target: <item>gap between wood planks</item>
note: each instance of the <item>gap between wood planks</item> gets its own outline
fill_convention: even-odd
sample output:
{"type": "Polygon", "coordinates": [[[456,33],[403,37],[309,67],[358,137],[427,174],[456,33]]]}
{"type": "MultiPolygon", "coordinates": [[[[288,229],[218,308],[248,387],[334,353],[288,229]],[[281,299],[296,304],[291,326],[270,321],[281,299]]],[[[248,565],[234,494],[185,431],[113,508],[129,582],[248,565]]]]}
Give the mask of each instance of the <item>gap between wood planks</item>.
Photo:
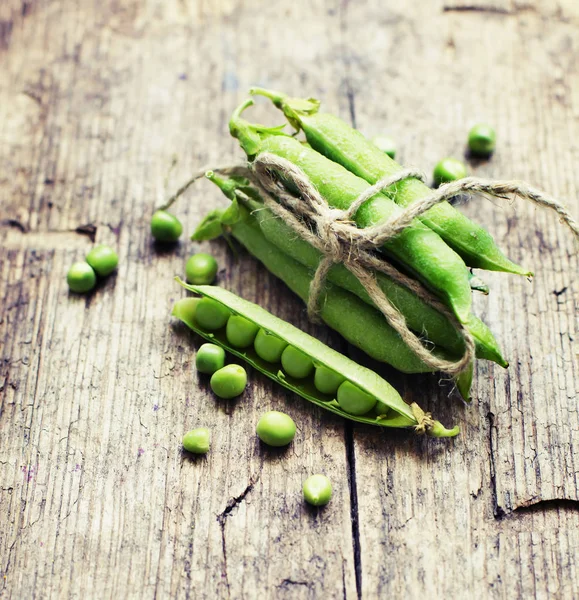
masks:
{"type": "Polygon", "coordinates": [[[563,15],[560,9],[555,13],[551,15],[544,14],[535,6],[531,4],[522,4],[522,5],[507,3],[488,4],[476,3],[465,3],[457,2],[443,4],[442,13],[465,13],[502,16],[509,17],[519,17],[526,14],[535,16],[541,19],[547,19],[571,25],[579,26],[579,21],[571,17],[563,15]]]}

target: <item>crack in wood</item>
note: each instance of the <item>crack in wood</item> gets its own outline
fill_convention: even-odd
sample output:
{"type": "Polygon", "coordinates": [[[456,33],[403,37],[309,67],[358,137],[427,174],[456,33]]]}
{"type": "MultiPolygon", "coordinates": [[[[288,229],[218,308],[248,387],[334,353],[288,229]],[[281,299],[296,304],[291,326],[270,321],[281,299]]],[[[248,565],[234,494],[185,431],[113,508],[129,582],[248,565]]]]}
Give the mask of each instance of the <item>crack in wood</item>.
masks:
{"type": "Polygon", "coordinates": [[[312,582],[304,581],[300,581],[292,580],[291,578],[287,578],[282,580],[282,582],[276,587],[286,589],[290,586],[304,586],[308,588],[311,588],[312,584],[312,582]]]}
{"type": "Polygon", "coordinates": [[[468,5],[443,5],[443,12],[476,12],[492,14],[498,14],[509,15],[514,14],[514,11],[501,7],[495,6],[488,6],[473,4],[468,5]]]}
{"type": "Polygon", "coordinates": [[[506,514],[503,508],[498,504],[498,498],[496,476],[496,467],[493,446],[494,443],[493,438],[493,431],[495,427],[494,419],[495,415],[490,410],[487,414],[487,420],[489,428],[489,446],[490,468],[491,495],[493,506],[493,513],[496,519],[502,519],[506,514]]]}
{"type": "Polygon", "coordinates": [[[252,476],[245,490],[239,495],[230,499],[226,507],[217,517],[221,532],[221,541],[223,561],[222,577],[225,583],[229,598],[230,596],[230,585],[228,576],[227,547],[225,531],[225,527],[226,519],[231,515],[232,511],[242,503],[253,489],[259,478],[259,476],[252,476]]]}
{"type": "Polygon", "coordinates": [[[355,451],[353,431],[353,426],[351,422],[346,422],[345,427],[345,433],[347,468],[348,480],[350,496],[350,512],[352,527],[352,539],[356,584],[357,596],[360,600],[362,596],[362,575],[361,554],[359,520],[359,515],[355,459],[355,451]]]}

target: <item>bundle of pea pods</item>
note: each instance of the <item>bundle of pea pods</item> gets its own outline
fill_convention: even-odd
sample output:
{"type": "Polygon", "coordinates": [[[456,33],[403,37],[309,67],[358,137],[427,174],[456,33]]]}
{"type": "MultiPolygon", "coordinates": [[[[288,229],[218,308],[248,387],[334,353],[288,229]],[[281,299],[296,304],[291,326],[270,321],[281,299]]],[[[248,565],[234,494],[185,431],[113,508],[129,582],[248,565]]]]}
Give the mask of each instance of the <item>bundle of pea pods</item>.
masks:
{"type": "MultiPolygon", "coordinates": [[[[183,285],[201,297],[179,300],[172,313],[197,333],[253,365],[258,370],[317,405],[354,420],[390,427],[413,427],[437,437],[457,435],[458,428],[448,430],[417,407],[408,405],[384,379],[259,307],[215,286],[183,285]],[[295,349],[292,360],[281,365],[281,355],[287,347],[295,349]],[[278,340],[277,352],[263,351],[265,336],[271,338],[270,350],[278,340]]],[[[281,110],[291,126],[305,135],[305,142],[277,127],[267,127],[247,121],[242,114],[253,102],[249,99],[234,111],[229,123],[231,135],[237,138],[250,164],[265,153],[289,161],[303,172],[331,207],[345,210],[371,185],[404,169],[393,158],[338,117],[321,111],[318,101],[292,97],[255,87],[250,94],[267,97],[281,110]]],[[[472,267],[529,276],[533,274],[508,259],[487,231],[445,201],[430,209],[378,249],[381,255],[432,291],[471,334],[476,344],[476,357],[507,367],[498,343],[487,326],[471,312],[473,282],[472,267]]],[[[232,237],[307,304],[313,275],[324,255],[270,211],[259,189],[247,178],[209,171],[206,175],[232,203],[228,207],[212,210],[202,221],[191,238],[196,241],[209,240],[224,235],[232,237]]],[[[376,307],[363,285],[343,264],[334,264],[327,273],[319,306],[319,317],[330,327],[375,360],[387,363],[403,373],[422,373],[434,370],[415,355],[376,307]]],[[[451,361],[459,359],[465,352],[465,339],[446,314],[382,271],[372,273],[381,291],[435,355],[451,361]]],[[[419,179],[409,178],[374,195],[357,210],[353,219],[360,229],[387,222],[417,200],[433,191],[419,179]]],[[[454,379],[463,398],[469,399],[473,373],[473,364],[454,379]]]]}

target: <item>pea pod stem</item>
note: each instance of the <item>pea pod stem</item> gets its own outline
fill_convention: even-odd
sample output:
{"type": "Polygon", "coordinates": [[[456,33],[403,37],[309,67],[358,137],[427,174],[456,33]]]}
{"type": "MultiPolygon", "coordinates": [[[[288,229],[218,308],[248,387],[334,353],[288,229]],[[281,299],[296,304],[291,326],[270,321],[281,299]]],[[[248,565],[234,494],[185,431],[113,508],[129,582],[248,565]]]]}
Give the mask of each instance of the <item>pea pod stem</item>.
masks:
{"type": "Polygon", "coordinates": [[[222,347],[227,351],[249,363],[256,369],[286,388],[291,390],[316,405],[348,419],[368,424],[400,428],[414,428],[417,433],[426,433],[435,437],[452,437],[459,433],[458,427],[448,430],[421,410],[417,405],[409,406],[387,382],[371,370],[365,368],[288,323],[272,315],[259,306],[242,299],[224,289],[213,286],[196,286],[188,285],[177,278],[178,282],[186,289],[205,298],[210,298],[224,306],[232,315],[241,316],[307,354],[315,364],[340,373],[349,381],[370,395],[387,408],[387,414],[355,415],[345,412],[335,400],[318,392],[310,379],[295,379],[282,373],[278,365],[273,365],[264,361],[250,348],[241,350],[230,345],[224,330],[208,332],[201,327],[196,320],[195,315],[198,298],[184,298],[175,304],[172,313],[200,336],[222,347]]]}
{"type": "MultiPolygon", "coordinates": [[[[319,112],[320,102],[314,99],[292,98],[284,94],[261,88],[252,88],[249,93],[267,97],[281,110],[294,128],[303,130],[310,145],[316,150],[372,184],[404,168],[379,149],[369,140],[342,120],[330,114],[319,112]]],[[[468,266],[473,267],[508,272],[528,276],[533,274],[510,261],[501,251],[490,234],[446,202],[432,207],[419,218],[463,257],[468,266]]],[[[429,194],[431,190],[419,179],[406,179],[395,187],[382,191],[401,205],[406,207],[416,200],[429,194]]]]}

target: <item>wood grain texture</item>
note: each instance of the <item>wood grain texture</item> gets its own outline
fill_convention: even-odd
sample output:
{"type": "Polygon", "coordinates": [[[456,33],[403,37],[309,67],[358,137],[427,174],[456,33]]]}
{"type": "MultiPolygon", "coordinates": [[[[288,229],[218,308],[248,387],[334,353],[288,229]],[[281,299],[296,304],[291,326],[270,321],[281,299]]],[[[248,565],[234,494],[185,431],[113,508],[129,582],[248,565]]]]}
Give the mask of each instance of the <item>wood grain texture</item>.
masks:
{"type": "MultiPolygon", "coordinates": [[[[326,106],[368,134],[388,133],[398,140],[401,160],[428,170],[444,155],[463,155],[466,130],[481,119],[495,124],[500,140],[493,160],[469,164],[473,175],[525,179],[563,199],[579,215],[579,79],[578,74],[579,10],[575,1],[394,2],[321,0],[284,5],[256,0],[5,1],[0,3],[0,561],[1,598],[276,598],[363,597],[574,598],[579,587],[579,471],[577,246],[553,216],[520,203],[472,201],[461,208],[486,226],[513,258],[536,270],[533,283],[512,276],[484,273],[492,295],[476,299],[476,312],[490,324],[512,364],[508,371],[480,362],[472,406],[461,406],[435,376],[404,377],[384,370],[408,401],[417,401],[448,423],[460,422],[463,434],[453,441],[436,441],[352,425],[307,404],[253,372],[247,393],[236,402],[218,402],[192,368],[198,340],[168,318],[173,301],[182,295],[172,280],[193,250],[211,251],[220,261],[219,282],[344,351],[348,349],[334,333],[308,323],[300,301],[244,253],[235,258],[224,243],[195,244],[185,241],[169,252],[151,243],[148,228],[151,211],[168,195],[163,183],[174,155],[180,159],[170,178],[171,191],[200,165],[236,161],[241,155],[227,133],[227,117],[252,84],[321,97],[326,106]],[[69,295],[64,280],[68,266],[90,249],[93,239],[119,248],[119,271],[87,298],[69,295]],[[254,427],[260,413],[274,407],[290,413],[298,425],[297,441],[286,451],[268,450],[255,441],[254,427]],[[301,483],[309,473],[322,471],[332,478],[336,495],[327,510],[310,510],[301,502],[301,483]],[[212,452],[194,461],[180,453],[181,434],[200,424],[212,428],[212,452]]],[[[226,203],[210,185],[203,182],[176,207],[188,233],[209,208],[226,203]]],[[[257,119],[279,123],[279,116],[262,102],[253,113],[257,119]]]]}

